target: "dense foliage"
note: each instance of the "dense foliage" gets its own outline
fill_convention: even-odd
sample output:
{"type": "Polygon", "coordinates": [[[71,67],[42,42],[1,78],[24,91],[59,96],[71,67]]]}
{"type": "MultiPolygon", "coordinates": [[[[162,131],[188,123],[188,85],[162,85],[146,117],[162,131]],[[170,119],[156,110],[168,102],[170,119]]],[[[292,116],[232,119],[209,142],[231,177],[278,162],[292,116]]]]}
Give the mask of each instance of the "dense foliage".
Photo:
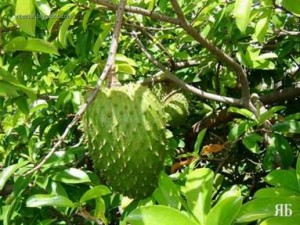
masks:
{"type": "MultiPolygon", "coordinates": [[[[0,8],[0,224],[71,224],[194,225],[213,225],[252,224],[269,225],[300,224],[300,160],[298,156],[300,147],[300,30],[300,0],[238,0],[234,1],[216,0],[197,1],[193,0],[163,0],[127,1],[119,40],[116,61],[117,78],[121,83],[140,82],[154,92],[160,84],[170,93],[160,99],[166,110],[180,110],[176,126],[170,122],[166,133],[168,143],[166,149],[168,155],[156,189],[152,195],[142,200],[129,199],[108,187],[95,169],[88,153],[88,146],[81,122],[76,120],[81,105],[85,102],[86,96],[95,86],[108,58],[119,1],[93,0],[1,0],[0,8]],[[188,105],[170,102],[169,97],[178,93],[188,100],[188,105]],[[53,148],[55,150],[40,167],[36,167],[53,148]],[[286,207],[287,214],[277,214],[280,205],[286,207]],[[75,117],[77,124],[70,126],[75,117]]],[[[135,180],[128,178],[128,184],[135,180]]]]}

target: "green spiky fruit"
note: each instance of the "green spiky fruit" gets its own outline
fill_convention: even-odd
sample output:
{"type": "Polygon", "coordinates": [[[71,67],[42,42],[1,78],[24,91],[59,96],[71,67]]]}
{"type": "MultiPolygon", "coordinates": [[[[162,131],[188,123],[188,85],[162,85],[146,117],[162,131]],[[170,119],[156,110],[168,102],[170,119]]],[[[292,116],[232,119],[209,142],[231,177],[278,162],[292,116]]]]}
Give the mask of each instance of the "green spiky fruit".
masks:
{"type": "Polygon", "coordinates": [[[184,94],[180,92],[178,92],[173,94],[172,94],[168,97],[165,100],[165,105],[164,109],[165,111],[168,115],[168,122],[170,126],[176,127],[181,125],[184,124],[187,118],[188,114],[189,107],[188,100],[184,94]]]}
{"type": "Polygon", "coordinates": [[[130,84],[120,87],[114,87],[110,89],[105,89],[99,92],[95,99],[88,108],[83,121],[84,128],[89,144],[89,151],[90,155],[93,160],[95,168],[99,171],[101,176],[113,190],[132,198],[139,199],[150,195],[154,190],[157,185],[159,174],[163,168],[163,163],[166,153],[165,120],[162,106],[155,96],[145,87],[134,84],[130,84]]]}
{"type": "Polygon", "coordinates": [[[152,88],[153,93],[159,98],[164,106],[164,111],[166,112],[167,116],[167,121],[169,125],[173,127],[177,127],[185,123],[186,120],[188,115],[189,109],[189,105],[188,100],[184,93],[176,89],[175,85],[168,83],[158,83],[160,84],[155,84],[152,88]]]}

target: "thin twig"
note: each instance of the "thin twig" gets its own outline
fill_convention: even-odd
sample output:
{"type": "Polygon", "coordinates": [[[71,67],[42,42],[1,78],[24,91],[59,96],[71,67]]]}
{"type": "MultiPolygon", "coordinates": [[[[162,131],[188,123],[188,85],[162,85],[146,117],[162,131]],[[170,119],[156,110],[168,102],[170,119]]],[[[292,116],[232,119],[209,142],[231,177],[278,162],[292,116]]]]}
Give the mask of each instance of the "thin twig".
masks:
{"type": "Polygon", "coordinates": [[[103,223],[97,218],[93,216],[86,210],[82,208],[77,214],[81,216],[86,219],[86,220],[95,222],[97,225],[103,225],[103,223]]]}
{"type": "Polygon", "coordinates": [[[107,62],[101,74],[93,91],[87,99],[86,101],[80,108],[71,122],[67,127],[62,135],[49,152],[38,164],[37,166],[36,166],[25,174],[25,176],[34,172],[40,169],[43,165],[54,153],[64,141],[70,131],[73,127],[81,118],[84,112],[94,99],[99,91],[105,79],[110,71],[112,66],[114,63],[118,45],[118,41],[122,23],[122,21],[124,10],[127,0],[120,0],[120,3],[118,7],[115,25],[110,48],[108,57],[107,62]]]}
{"type": "Polygon", "coordinates": [[[248,108],[252,111],[254,110],[255,112],[255,107],[252,106],[250,98],[251,97],[250,90],[246,73],[239,63],[238,64],[235,60],[204,38],[189,24],[187,22],[179,4],[176,0],[171,0],[171,3],[176,14],[180,22],[179,24],[182,29],[183,29],[197,41],[203,46],[207,49],[213,54],[221,61],[227,64],[237,75],[240,79],[240,80],[242,87],[242,97],[243,105],[248,108]]]}
{"type": "Polygon", "coordinates": [[[178,78],[172,73],[163,65],[158,61],[148,52],[146,48],[139,39],[136,32],[133,31],[132,34],[135,38],[136,43],[137,43],[143,52],[149,60],[161,70],[164,72],[164,75],[155,77],[153,77],[152,82],[155,82],[155,78],[159,81],[165,80],[169,80],[175,83],[183,89],[188,91],[203,98],[210,99],[216,101],[234,105],[240,105],[243,103],[238,99],[232,98],[230,97],[222,96],[211,93],[209,93],[194,87],[190,85],[185,83],[185,82],[178,78]]]}
{"type": "MultiPolygon", "coordinates": [[[[221,61],[227,64],[229,68],[230,68],[236,73],[240,80],[242,87],[242,102],[244,107],[248,108],[252,111],[255,111],[255,107],[252,105],[251,100],[250,90],[248,82],[246,73],[242,67],[235,60],[218,48],[201,36],[192,26],[188,24],[184,18],[184,15],[177,1],[175,0],[171,0],[171,3],[178,18],[174,18],[170,17],[138,7],[128,6],[125,7],[125,11],[128,12],[140,14],[148,17],[173,24],[178,25],[183,29],[198,42],[207,49],[221,61]]],[[[118,5],[114,4],[107,0],[90,0],[96,3],[104,6],[112,10],[116,10],[117,6],[118,5]]]]}
{"type": "MultiPolygon", "coordinates": [[[[151,11],[142,8],[131,6],[126,6],[125,8],[125,12],[128,12],[140,14],[151,18],[156,19],[167,22],[173,24],[178,25],[178,20],[174,18],[170,17],[151,11]]],[[[104,6],[112,10],[117,10],[118,6],[110,1],[108,0],[91,0],[91,1],[104,6]]]]}

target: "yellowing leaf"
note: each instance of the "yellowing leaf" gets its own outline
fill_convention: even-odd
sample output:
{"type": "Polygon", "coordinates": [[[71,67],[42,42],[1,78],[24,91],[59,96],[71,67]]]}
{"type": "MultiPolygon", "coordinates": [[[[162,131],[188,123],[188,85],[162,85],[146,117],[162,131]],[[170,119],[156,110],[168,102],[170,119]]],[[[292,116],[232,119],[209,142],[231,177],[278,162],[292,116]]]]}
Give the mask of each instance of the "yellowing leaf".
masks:
{"type": "Polygon", "coordinates": [[[195,159],[196,161],[196,158],[195,157],[191,157],[189,158],[186,160],[185,160],[178,162],[174,163],[171,168],[171,173],[175,173],[175,172],[183,167],[183,166],[191,164],[195,159]]]}
{"type": "Polygon", "coordinates": [[[211,153],[215,153],[223,150],[224,149],[224,145],[218,144],[212,144],[204,146],[200,154],[202,155],[206,155],[211,153]]]}

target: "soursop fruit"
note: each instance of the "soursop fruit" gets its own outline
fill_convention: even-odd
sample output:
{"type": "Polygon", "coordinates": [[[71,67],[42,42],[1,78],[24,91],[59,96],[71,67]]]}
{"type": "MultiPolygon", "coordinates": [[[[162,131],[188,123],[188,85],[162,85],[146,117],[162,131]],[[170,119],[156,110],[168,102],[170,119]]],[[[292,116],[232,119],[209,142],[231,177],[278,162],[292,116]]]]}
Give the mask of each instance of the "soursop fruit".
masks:
{"type": "Polygon", "coordinates": [[[99,92],[94,100],[88,108],[83,119],[84,128],[89,144],[89,152],[94,164],[96,170],[100,171],[100,175],[112,189],[124,195],[132,198],[139,199],[146,197],[152,194],[157,185],[160,172],[163,168],[163,163],[167,152],[165,130],[166,125],[162,106],[156,97],[146,87],[135,84],[129,84],[124,86],[118,87],[107,88],[99,92]]]}
{"type": "Polygon", "coordinates": [[[184,94],[180,92],[176,92],[174,93],[169,95],[164,101],[165,105],[164,110],[167,113],[168,117],[168,121],[169,125],[173,127],[177,127],[185,123],[186,119],[187,119],[189,107],[188,100],[184,94]]]}
{"type": "Polygon", "coordinates": [[[164,106],[164,110],[166,114],[167,118],[167,123],[172,127],[176,127],[180,126],[185,123],[186,120],[189,112],[189,103],[187,98],[185,94],[179,90],[176,90],[176,89],[175,85],[165,82],[163,83],[159,83],[154,85],[152,88],[153,93],[158,97],[164,106]]]}

